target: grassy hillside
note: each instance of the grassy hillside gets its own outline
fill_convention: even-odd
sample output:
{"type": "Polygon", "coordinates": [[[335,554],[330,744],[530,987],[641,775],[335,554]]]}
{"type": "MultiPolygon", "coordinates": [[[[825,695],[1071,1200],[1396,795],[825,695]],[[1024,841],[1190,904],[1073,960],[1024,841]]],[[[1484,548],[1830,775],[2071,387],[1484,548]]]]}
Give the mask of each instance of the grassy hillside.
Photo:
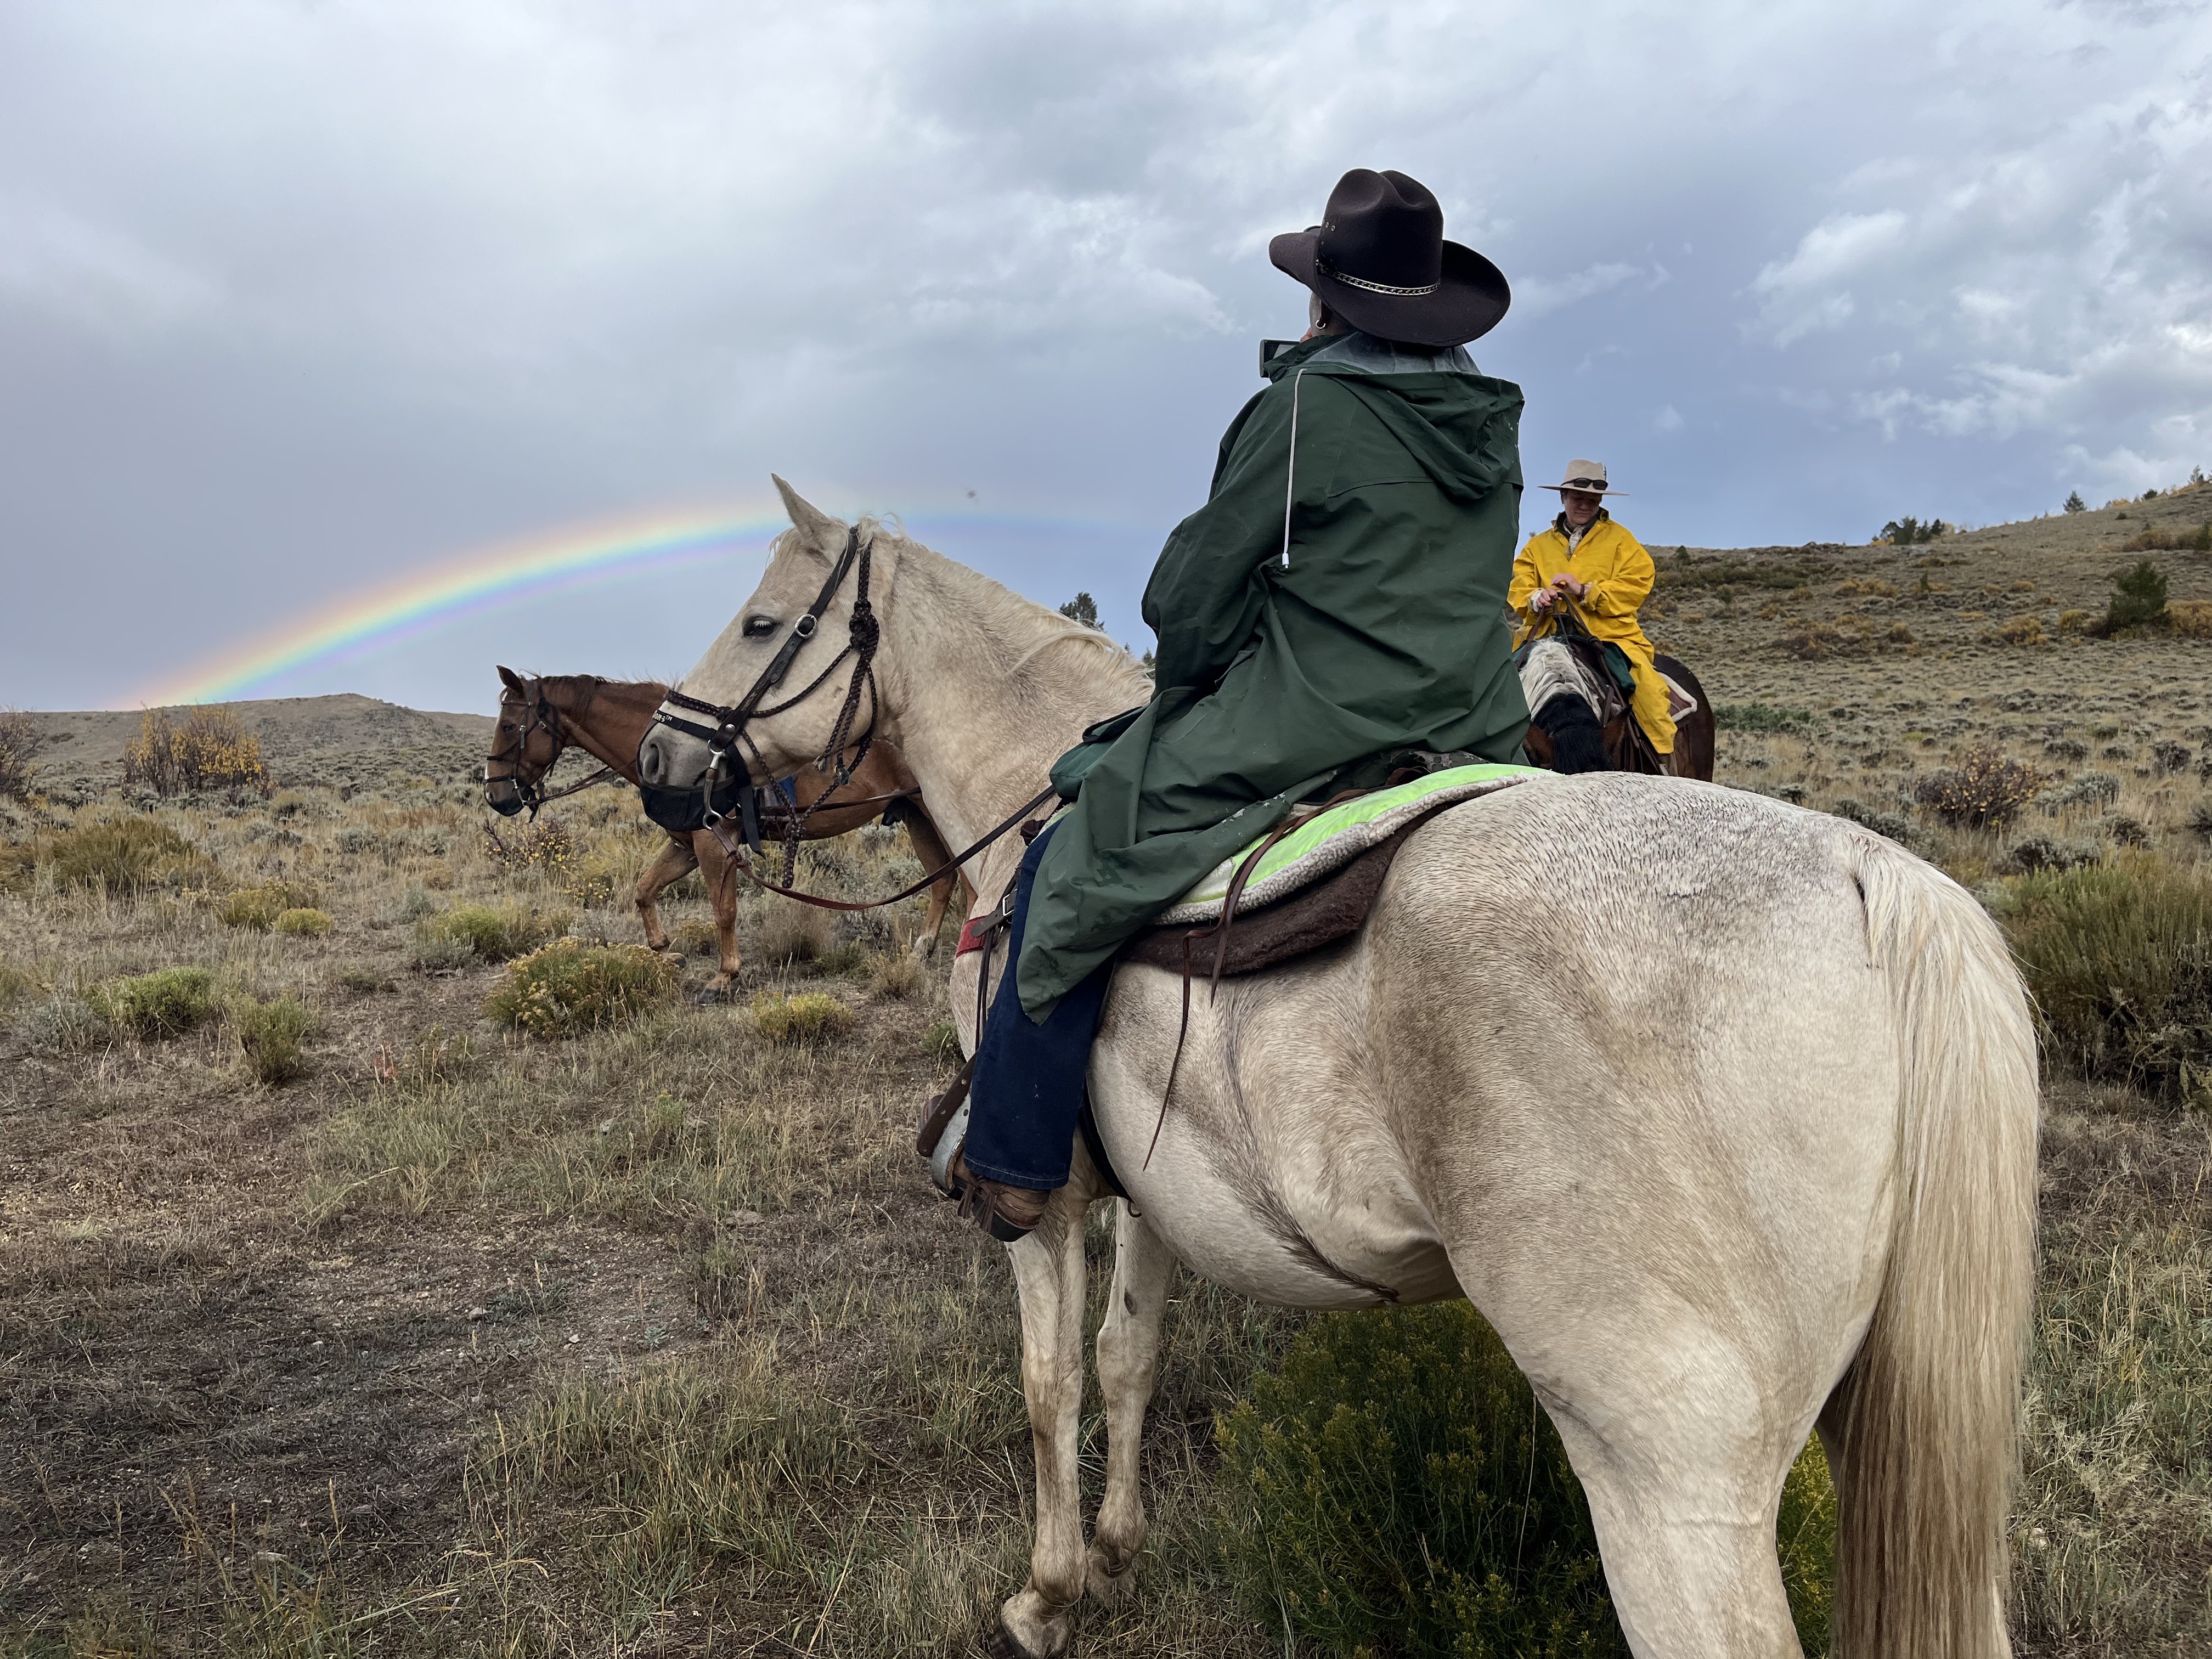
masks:
{"type": "MultiPolygon", "coordinates": [[[[420,711],[352,694],[240,702],[228,705],[258,739],[276,783],[373,784],[394,773],[419,772],[442,777],[462,775],[483,758],[495,723],[490,715],[420,711]]],[[[139,729],[137,711],[32,713],[28,717],[39,744],[38,763],[47,785],[78,791],[119,785],[125,748],[139,729]]]]}
{"type": "MultiPolygon", "coordinates": [[[[1029,1450],[1006,1255],[935,1202],[908,1148],[917,1103],[949,1075],[942,970],[904,964],[920,903],[842,921],[749,896],[740,919],[746,967],[732,1001],[696,1005],[634,956],[628,885],[661,843],[628,791],[592,791],[489,840],[471,769],[490,722],[330,697],[240,706],[277,774],[270,800],[193,799],[133,812],[106,787],[133,716],[38,715],[52,798],[0,805],[0,1655],[963,1653],[1025,1568],[1029,1450]],[[518,971],[498,958],[564,931],[568,942],[518,971]]],[[[2209,491],[1897,547],[1664,549],[1650,631],[1695,667],[1723,713],[1719,779],[1864,821],[1933,858],[2008,917],[2053,898],[2062,866],[2202,899],[2212,818],[2212,642],[2161,632],[2094,639],[2067,612],[2100,614],[2130,537],[2190,532],[2212,513],[2209,491]],[[1987,825],[1942,809],[1959,768],[2010,764],[2019,810],[1987,825]]],[[[2202,1079],[2158,1091],[2053,1065],[2045,1098],[2043,1267],[2014,1547],[2015,1649],[2024,1656],[2184,1655],[2212,1650],[2212,1150],[2202,1079]]],[[[1083,1614],[1083,1652],[1259,1659],[1283,1644],[1229,1549],[1215,1425],[1304,1322],[1184,1279],[1174,1294],[1146,1456],[1155,1538],[1127,1605],[1083,1614]]],[[[882,893],[919,872],[902,834],[875,829],[811,851],[804,878],[818,890],[882,893]]],[[[713,971],[707,906],[694,881],[666,907],[693,990],[713,971]]],[[[2155,551],[2177,599],[2212,598],[2212,555],[2155,551]]],[[[1111,1252],[1092,1236],[1095,1304],[1111,1252]]]]}

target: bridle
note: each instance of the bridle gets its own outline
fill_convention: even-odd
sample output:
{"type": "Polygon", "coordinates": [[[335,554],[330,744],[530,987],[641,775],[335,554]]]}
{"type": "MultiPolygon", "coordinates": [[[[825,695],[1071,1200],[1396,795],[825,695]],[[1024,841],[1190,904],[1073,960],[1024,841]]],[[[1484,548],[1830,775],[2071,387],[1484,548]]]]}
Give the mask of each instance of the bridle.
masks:
{"type": "MultiPolygon", "coordinates": [[[[873,538],[862,541],[857,525],[850,529],[841,555],[811,606],[793,623],[774,657],[737,703],[721,706],[672,690],[663,702],[716,720],[711,728],[659,708],[653,721],[702,739],[709,746],[709,763],[701,775],[702,822],[720,837],[724,814],[714,805],[713,789],[726,769],[737,771],[744,802],[751,801],[753,769],[740,747],[760,759],[761,749],[746,729],[751,721],[787,712],[823,687],[848,657],[854,659],[853,670],[827,744],[813,765],[836,775],[836,787],[842,787],[865,759],[873,742],[879,707],[873,664],[882,634],[869,599],[873,538]],[[803,690],[777,703],[763,706],[766,698],[781,684],[797,655],[818,631],[820,621],[848,577],[856,572],[855,589],[846,645],[803,690]],[[848,755],[864,688],[869,713],[856,744],[848,755]]],[[[826,795],[793,815],[787,827],[787,884],[806,820],[826,795]]],[[[757,846],[749,823],[745,840],[757,846]]]]}
{"type": "Polygon", "coordinates": [[[509,781],[532,817],[548,799],[542,788],[543,772],[536,778],[525,778],[521,771],[531,738],[543,729],[556,744],[556,760],[567,742],[559,712],[544,693],[542,678],[528,681],[526,693],[519,696],[508,688],[503,688],[501,699],[502,710],[520,703],[531,717],[508,744],[489,754],[483,771],[484,783],[509,781]],[[495,777],[489,769],[494,763],[505,763],[509,772],[495,777]]]}
{"type": "Polygon", "coordinates": [[[619,777],[614,768],[604,766],[577,782],[549,793],[543,788],[543,780],[557,763],[569,739],[558,708],[544,695],[543,678],[532,678],[522,695],[503,687],[501,700],[502,710],[520,705],[532,716],[508,745],[493,750],[487,757],[483,771],[484,784],[504,781],[511,784],[532,817],[546,804],[619,777]],[[542,730],[550,737],[555,746],[553,757],[534,779],[522,775],[528,744],[533,734],[542,730]],[[489,769],[493,763],[506,763],[509,772],[495,777],[489,769]]]}
{"type": "Polygon", "coordinates": [[[873,539],[861,540],[858,526],[850,528],[843,550],[811,605],[795,623],[768,665],[736,703],[721,706],[672,690],[663,702],[716,720],[712,729],[659,708],[653,721],[707,742],[711,757],[700,781],[703,822],[728,854],[723,878],[739,870],[761,890],[824,908],[859,911],[886,906],[921,892],[1019,826],[1058,793],[1052,785],[941,867],[889,897],[860,902],[832,900],[799,891],[793,886],[797,854],[806,822],[864,761],[873,742],[880,704],[872,666],[882,634],[869,599],[873,539]],[[820,771],[834,771],[837,782],[811,804],[788,815],[785,828],[785,873],[782,884],[764,882],[739,849],[757,845],[752,768],[738,750],[741,744],[757,759],[762,751],[744,729],[755,719],[771,717],[797,706],[825,684],[849,656],[855,663],[824,750],[813,763],[820,771]],[[782,683],[798,653],[817,633],[821,618],[853,573],[857,573],[846,645],[813,679],[794,695],[770,706],[763,703],[782,683]],[[732,835],[712,797],[719,775],[734,761],[741,784],[742,835],[732,835]],[[857,744],[847,755],[863,688],[870,709],[857,744]]]}

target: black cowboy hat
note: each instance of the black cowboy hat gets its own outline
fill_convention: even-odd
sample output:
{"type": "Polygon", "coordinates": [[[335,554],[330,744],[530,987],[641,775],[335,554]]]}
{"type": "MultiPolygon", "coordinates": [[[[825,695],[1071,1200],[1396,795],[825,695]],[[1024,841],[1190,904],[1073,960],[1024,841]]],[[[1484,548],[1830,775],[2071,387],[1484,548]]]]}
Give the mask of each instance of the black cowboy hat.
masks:
{"type": "Polygon", "coordinates": [[[1330,194],[1322,224],[1273,238],[1268,249],[1272,263],[1317,295],[1331,312],[1362,331],[1385,339],[1436,347],[1458,345],[1486,333],[1504,317],[1510,303],[1510,286],[1494,263],[1468,246],[1443,240],[1441,207],[1427,188],[1401,172],[1354,169],[1344,174],[1330,194]]]}

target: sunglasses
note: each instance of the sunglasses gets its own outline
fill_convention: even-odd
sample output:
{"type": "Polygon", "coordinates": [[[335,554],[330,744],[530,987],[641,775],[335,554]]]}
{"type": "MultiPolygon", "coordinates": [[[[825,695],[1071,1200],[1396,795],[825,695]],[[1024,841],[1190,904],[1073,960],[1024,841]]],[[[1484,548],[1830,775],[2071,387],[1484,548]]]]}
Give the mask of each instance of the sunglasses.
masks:
{"type": "Polygon", "coordinates": [[[1603,479],[1595,479],[1584,477],[1565,481],[1560,488],[1576,491],[1603,493],[1607,487],[1607,481],[1603,479]]]}

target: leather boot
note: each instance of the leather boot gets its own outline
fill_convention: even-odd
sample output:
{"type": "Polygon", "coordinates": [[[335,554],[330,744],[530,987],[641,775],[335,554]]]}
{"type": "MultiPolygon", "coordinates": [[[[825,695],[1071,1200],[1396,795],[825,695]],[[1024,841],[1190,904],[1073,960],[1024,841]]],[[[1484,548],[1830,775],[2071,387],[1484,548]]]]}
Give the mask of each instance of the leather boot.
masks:
{"type": "Polygon", "coordinates": [[[1048,1192],[1016,1187],[971,1174],[965,1164],[964,1151],[955,1154],[949,1171],[961,1213],[1001,1243],[1012,1243],[1028,1235],[1042,1220],[1052,1194],[1048,1192]]]}

